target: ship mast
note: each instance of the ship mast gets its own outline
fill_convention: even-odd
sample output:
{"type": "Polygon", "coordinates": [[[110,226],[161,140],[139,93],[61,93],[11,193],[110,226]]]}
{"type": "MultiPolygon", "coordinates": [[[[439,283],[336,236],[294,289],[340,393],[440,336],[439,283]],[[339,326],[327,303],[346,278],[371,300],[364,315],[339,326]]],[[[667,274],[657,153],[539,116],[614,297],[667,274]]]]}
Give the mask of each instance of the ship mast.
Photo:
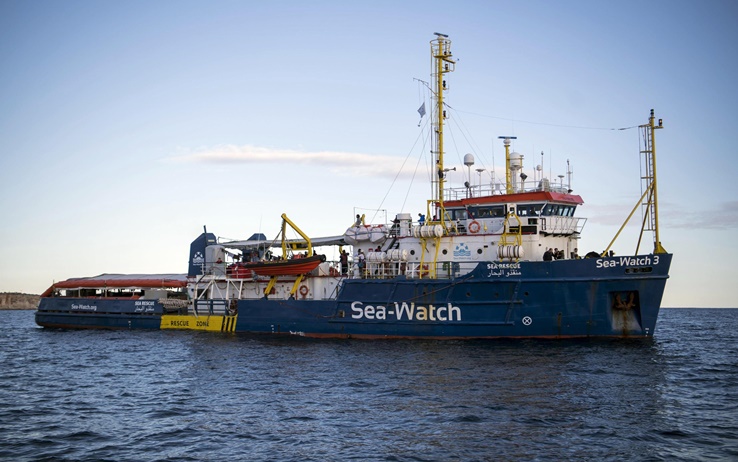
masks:
{"type": "Polygon", "coordinates": [[[517,139],[517,137],[513,136],[498,136],[498,139],[503,139],[503,143],[505,147],[505,155],[506,165],[505,169],[506,173],[506,194],[513,194],[512,176],[512,172],[510,158],[510,151],[509,149],[511,142],[510,140],[517,139]]]}
{"type": "Polygon", "coordinates": [[[658,202],[657,187],[656,164],[656,149],[655,130],[664,128],[662,119],[658,119],[658,125],[655,124],[654,110],[651,109],[648,124],[638,127],[643,131],[643,135],[645,147],[642,152],[644,159],[645,173],[643,178],[647,183],[647,191],[650,190],[646,204],[645,202],[647,222],[654,237],[654,254],[667,253],[663,247],[660,240],[658,217],[658,202]]]}
{"type": "Polygon", "coordinates": [[[655,131],[663,128],[663,120],[658,118],[658,125],[655,124],[654,109],[650,111],[649,123],[638,126],[642,131],[644,146],[640,152],[642,156],[642,181],[644,192],[610,243],[602,254],[604,257],[608,252],[640,205],[644,208],[644,215],[640,233],[635,252],[638,255],[644,231],[652,231],[654,240],[654,254],[667,253],[661,243],[660,238],[658,220],[658,203],[656,173],[656,154],[655,131]]]}
{"type": "Polygon", "coordinates": [[[436,203],[437,211],[442,224],[445,220],[445,209],[443,204],[445,175],[444,163],[443,134],[444,123],[446,116],[443,100],[444,92],[448,89],[444,78],[445,74],[454,71],[455,65],[450,48],[451,42],[446,34],[435,33],[437,38],[431,41],[431,50],[434,61],[434,68],[432,72],[433,80],[433,94],[436,105],[436,117],[433,124],[436,137],[434,149],[432,150],[437,172],[438,184],[432,202],[436,203]]]}

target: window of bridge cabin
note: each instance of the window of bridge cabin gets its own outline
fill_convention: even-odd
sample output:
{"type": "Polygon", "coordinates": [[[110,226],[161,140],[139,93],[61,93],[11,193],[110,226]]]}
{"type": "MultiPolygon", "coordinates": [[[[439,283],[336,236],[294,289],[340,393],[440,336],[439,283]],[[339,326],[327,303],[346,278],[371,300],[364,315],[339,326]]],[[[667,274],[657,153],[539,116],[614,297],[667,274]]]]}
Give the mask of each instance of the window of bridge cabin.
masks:
{"type": "Polygon", "coordinates": [[[506,213],[506,205],[495,205],[493,206],[480,206],[468,207],[469,212],[472,218],[477,218],[481,219],[486,218],[504,218],[506,213]]]}
{"type": "Polygon", "coordinates": [[[519,204],[517,207],[517,215],[523,217],[535,217],[540,215],[544,204],[539,203],[537,204],[519,204]]]}
{"type": "Polygon", "coordinates": [[[555,204],[546,204],[543,210],[542,215],[547,216],[573,216],[576,208],[577,207],[573,205],[555,204]]]}
{"type": "Polygon", "coordinates": [[[460,220],[464,220],[468,218],[468,215],[466,209],[447,209],[446,211],[448,216],[451,221],[460,220]]]}
{"type": "Polygon", "coordinates": [[[555,216],[560,215],[559,210],[560,212],[560,204],[551,204],[549,203],[543,208],[542,215],[547,216],[555,216]]]}

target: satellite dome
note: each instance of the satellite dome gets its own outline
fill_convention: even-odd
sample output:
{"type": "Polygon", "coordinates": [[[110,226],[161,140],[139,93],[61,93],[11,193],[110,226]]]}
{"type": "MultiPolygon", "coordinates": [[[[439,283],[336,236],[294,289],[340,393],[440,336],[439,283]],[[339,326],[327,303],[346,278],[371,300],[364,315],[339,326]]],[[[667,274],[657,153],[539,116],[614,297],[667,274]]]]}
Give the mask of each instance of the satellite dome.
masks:
{"type": "Polygon", "coordinates": [[[522,168],[522,163],[523,155],[517,152],[513,152],[509,154],[510,163],[510,167],[513,168],[522,168]]]}

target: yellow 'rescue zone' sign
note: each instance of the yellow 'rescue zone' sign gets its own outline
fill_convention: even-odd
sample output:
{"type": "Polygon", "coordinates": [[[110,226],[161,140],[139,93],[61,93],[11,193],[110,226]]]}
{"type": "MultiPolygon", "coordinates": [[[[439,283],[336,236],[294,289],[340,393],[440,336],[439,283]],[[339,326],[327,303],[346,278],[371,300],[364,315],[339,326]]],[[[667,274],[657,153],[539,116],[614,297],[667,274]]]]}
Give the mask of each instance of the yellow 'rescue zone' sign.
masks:
{"type": "Polygon", "coordinates": [[[229,332],[234,332],[235,330],[237,316],[205,316],[183,315],[163,315],[161,319],[160,329],[167,329],[194,330],[229,332]]]}

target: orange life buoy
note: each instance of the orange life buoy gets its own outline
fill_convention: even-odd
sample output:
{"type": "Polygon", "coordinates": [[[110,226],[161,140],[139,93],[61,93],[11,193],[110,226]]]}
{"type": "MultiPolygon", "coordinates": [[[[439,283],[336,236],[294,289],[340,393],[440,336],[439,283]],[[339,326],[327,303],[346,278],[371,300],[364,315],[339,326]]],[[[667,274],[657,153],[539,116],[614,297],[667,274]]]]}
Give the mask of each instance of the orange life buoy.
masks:
{"type": "Polygon", "coordinates": [[[475,234],[479,232],[481,228],[481,227],[478,221],[474,220],[469,224],[468,229],[470,233],[475,234]]]}
{"type": "Polygon", "coordinates": [[[306,285],[302,285],[299,289],[300,294],[304,297],[308,294],[309,291],[307,286],[306,285]]]}

